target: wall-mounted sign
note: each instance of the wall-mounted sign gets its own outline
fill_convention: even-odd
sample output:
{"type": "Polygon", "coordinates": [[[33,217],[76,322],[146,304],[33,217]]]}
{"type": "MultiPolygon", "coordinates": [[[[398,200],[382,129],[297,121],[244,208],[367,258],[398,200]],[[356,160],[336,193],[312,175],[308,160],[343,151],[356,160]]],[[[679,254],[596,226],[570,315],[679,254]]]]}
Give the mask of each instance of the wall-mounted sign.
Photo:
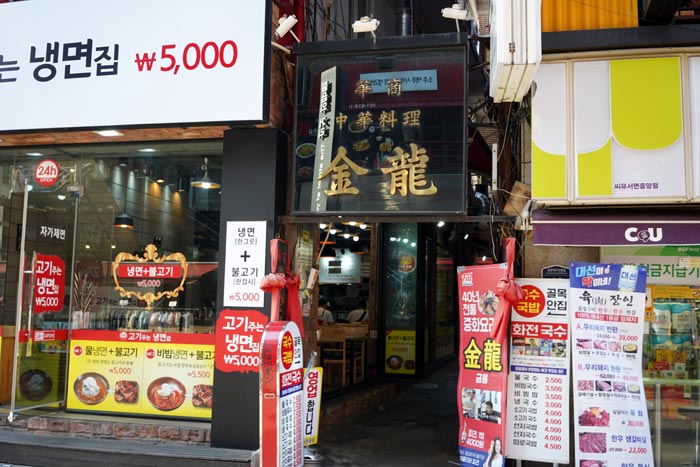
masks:
{"type": "Polygon", "coordinates": [[[594,201],[601,203],[623,200],[634,203],[645,203],[652,199],[687,200],[700,198],[700,150],[696,141],[697,135],[692,131],[700,117],[700,93],[696,86],[700,77],[700,58],[675,55],[662,57],[552,63],[542,64],[535,77],[538,92],[533,96],[532,155],[532,198],[552,203],[594,201]],[[689,186],[686,182],[686,167],[692,167],[689,186]],[[689,109],[691,119],[684,119],[684,109],[689,109]],[[646,76],[642,83],[638,76],[646,76]]]}
{"type": "Polygon", "coordinates": [[[243,307],[262,308],[264,304],[264,292],[259,288],[265,272],[265,264],[267,252],[265,242],[267,225],[266,221],[235,222],[229,221],[227,227],[223,303],[225,307],[243,307]]]}
{"type": "Polygon", "coordinates": [[[272,7],[270,1],[232,2],[225,0],[204,0],[191,4],[154,0],[144,3],[137,0],[126,0],[110,6],[109,14],[105,14],[104,5],[88,0],[72,0],[68,3],[44,2],[19,2],[3,4],[0,16],[0,97],[4,111],[0,117],[0,131],[9,131],[66,128],[246,121],[262,121],[267,118],[269,77],[267,68],[272,7]],[[125,24],[136,26],[127,30],[125,24]]]}
{"type": "Polygon", "coordinates": [[[303,213],[356,212],[398,213],[409,212],[461,212],[465,211],[465,190],[464,127],[456,123],[464,120],[465,73],[467,58],[463,46],[453,46],[440,51],[422,50],[420,54],[413,52],[372,52],[373,58],[368,61],[366,53],[323,56],[298,56],[299,81],[306,83],[297,106],[294,212],[303,213]],[[391,72],[380,66],[385,61],[391,63],[391,72]]]}
{"type": "Polygon", "coordinates": [[[260,365],[260,345],[265,327],[268,321],[268,317],[256,310],[224,310],[219,313],[216,324],[216,355],[215,364],[218,371],[244,373],[251,372],[258,373],[260,365]]]}

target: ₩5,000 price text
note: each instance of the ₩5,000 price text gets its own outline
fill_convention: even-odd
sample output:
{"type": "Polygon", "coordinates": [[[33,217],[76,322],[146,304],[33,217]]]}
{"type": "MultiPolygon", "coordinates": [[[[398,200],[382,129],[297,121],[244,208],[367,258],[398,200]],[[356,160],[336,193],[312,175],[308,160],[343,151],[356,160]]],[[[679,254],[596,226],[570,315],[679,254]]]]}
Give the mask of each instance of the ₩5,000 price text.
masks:
{"type": "Polygon", "coordinates": [[[227,40],[219,44],[210,40],[202,45],[195,43],[189,43],[180,49],[176,44],[165,44],[161,46],[160,57],[154,52],[135,53],[135,62],[139,72],[152,71],[155,63],[160,62],[160,71],[177,74],[182,65],[187,70],[194,70],[201,67],[205,69],[224,68],[231,68],[236,64],[238,57],[238,48],[234,40],[227,40]]]}

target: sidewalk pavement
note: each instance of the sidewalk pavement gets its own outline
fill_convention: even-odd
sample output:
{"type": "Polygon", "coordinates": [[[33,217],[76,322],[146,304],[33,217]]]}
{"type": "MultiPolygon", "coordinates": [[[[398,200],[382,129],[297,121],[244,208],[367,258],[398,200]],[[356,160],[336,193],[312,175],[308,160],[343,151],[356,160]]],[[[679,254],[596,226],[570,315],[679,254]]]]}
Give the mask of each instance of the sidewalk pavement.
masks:
{"type": "Polygon", "coordinates": [[[306,464],[339,467],[431,467],[459,465],[458,446],[458,435],[459,427],[456,390],[458,373],[457,362],[453,359],[421,380],[407,380],[400,383],[399,395],[395,400],[332,431],[319,433],[319,443],[314,449],[325,458],[320,463],[306,464]]]}

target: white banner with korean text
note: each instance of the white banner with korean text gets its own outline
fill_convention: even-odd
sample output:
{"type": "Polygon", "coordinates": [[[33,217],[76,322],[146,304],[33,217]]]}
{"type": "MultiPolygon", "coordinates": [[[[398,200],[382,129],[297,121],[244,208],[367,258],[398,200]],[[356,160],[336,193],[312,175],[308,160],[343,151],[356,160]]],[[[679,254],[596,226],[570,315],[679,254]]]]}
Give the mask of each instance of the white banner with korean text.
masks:
{"type": "Polygon", "coordinates": [[[642,344],[645,304],[646,270],[641,266],[614,264],[571,263],[570,290],[570,304],[572,319],[574,400],[576,466],[603,465],[610,467],[650,467],[654,465],[648,413],[642,378],[642,344]]]}

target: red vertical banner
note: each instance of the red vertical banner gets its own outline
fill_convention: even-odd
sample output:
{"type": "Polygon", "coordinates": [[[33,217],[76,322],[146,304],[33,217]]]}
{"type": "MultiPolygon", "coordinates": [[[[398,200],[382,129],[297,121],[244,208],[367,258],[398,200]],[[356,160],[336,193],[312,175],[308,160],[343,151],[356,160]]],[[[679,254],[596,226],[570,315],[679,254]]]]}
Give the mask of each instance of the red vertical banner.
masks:
{"type": "Polygon", "coordinates": [[[218,370],[225,372],[235,372],[242,373],[253,372],[258,373],[260,368],[260,347],[263,333],[268,321],[267,315],[255,310],[226,310],[221,311],[217,320],[216,329],[215,365],[218,370]]]}
{"type": "Polygon", "coordinates": [[[508,349],[491,336],[498,304],[497,286],[507,270],[507,263],[490,265],[463,267],[458,267],[459,312],[460,320],[459,377],[457,392],[457,399],[459,411],[459,442],[460,460],[462,467],[475,466],[502,467],[505,462],[505,434],[508,349]]]}
{"type": "Polygon", "coordinates": [[[33,309],[34,313],[57,312],[61,311],[63,307],[65,282],[65,263],[59,256],[51,255],[36,254],[34,274],[33,309]]]}
{"type": "Polygon", "coordinates": [[[302,407],[303,399],[303,351],[301,333],[294,322],[274,321],[267,326],[263,335],[261,349],[260,400],[261,411],[260,429],[261,465],[267,467],[301,467],[303,463],[302,407]]]}

